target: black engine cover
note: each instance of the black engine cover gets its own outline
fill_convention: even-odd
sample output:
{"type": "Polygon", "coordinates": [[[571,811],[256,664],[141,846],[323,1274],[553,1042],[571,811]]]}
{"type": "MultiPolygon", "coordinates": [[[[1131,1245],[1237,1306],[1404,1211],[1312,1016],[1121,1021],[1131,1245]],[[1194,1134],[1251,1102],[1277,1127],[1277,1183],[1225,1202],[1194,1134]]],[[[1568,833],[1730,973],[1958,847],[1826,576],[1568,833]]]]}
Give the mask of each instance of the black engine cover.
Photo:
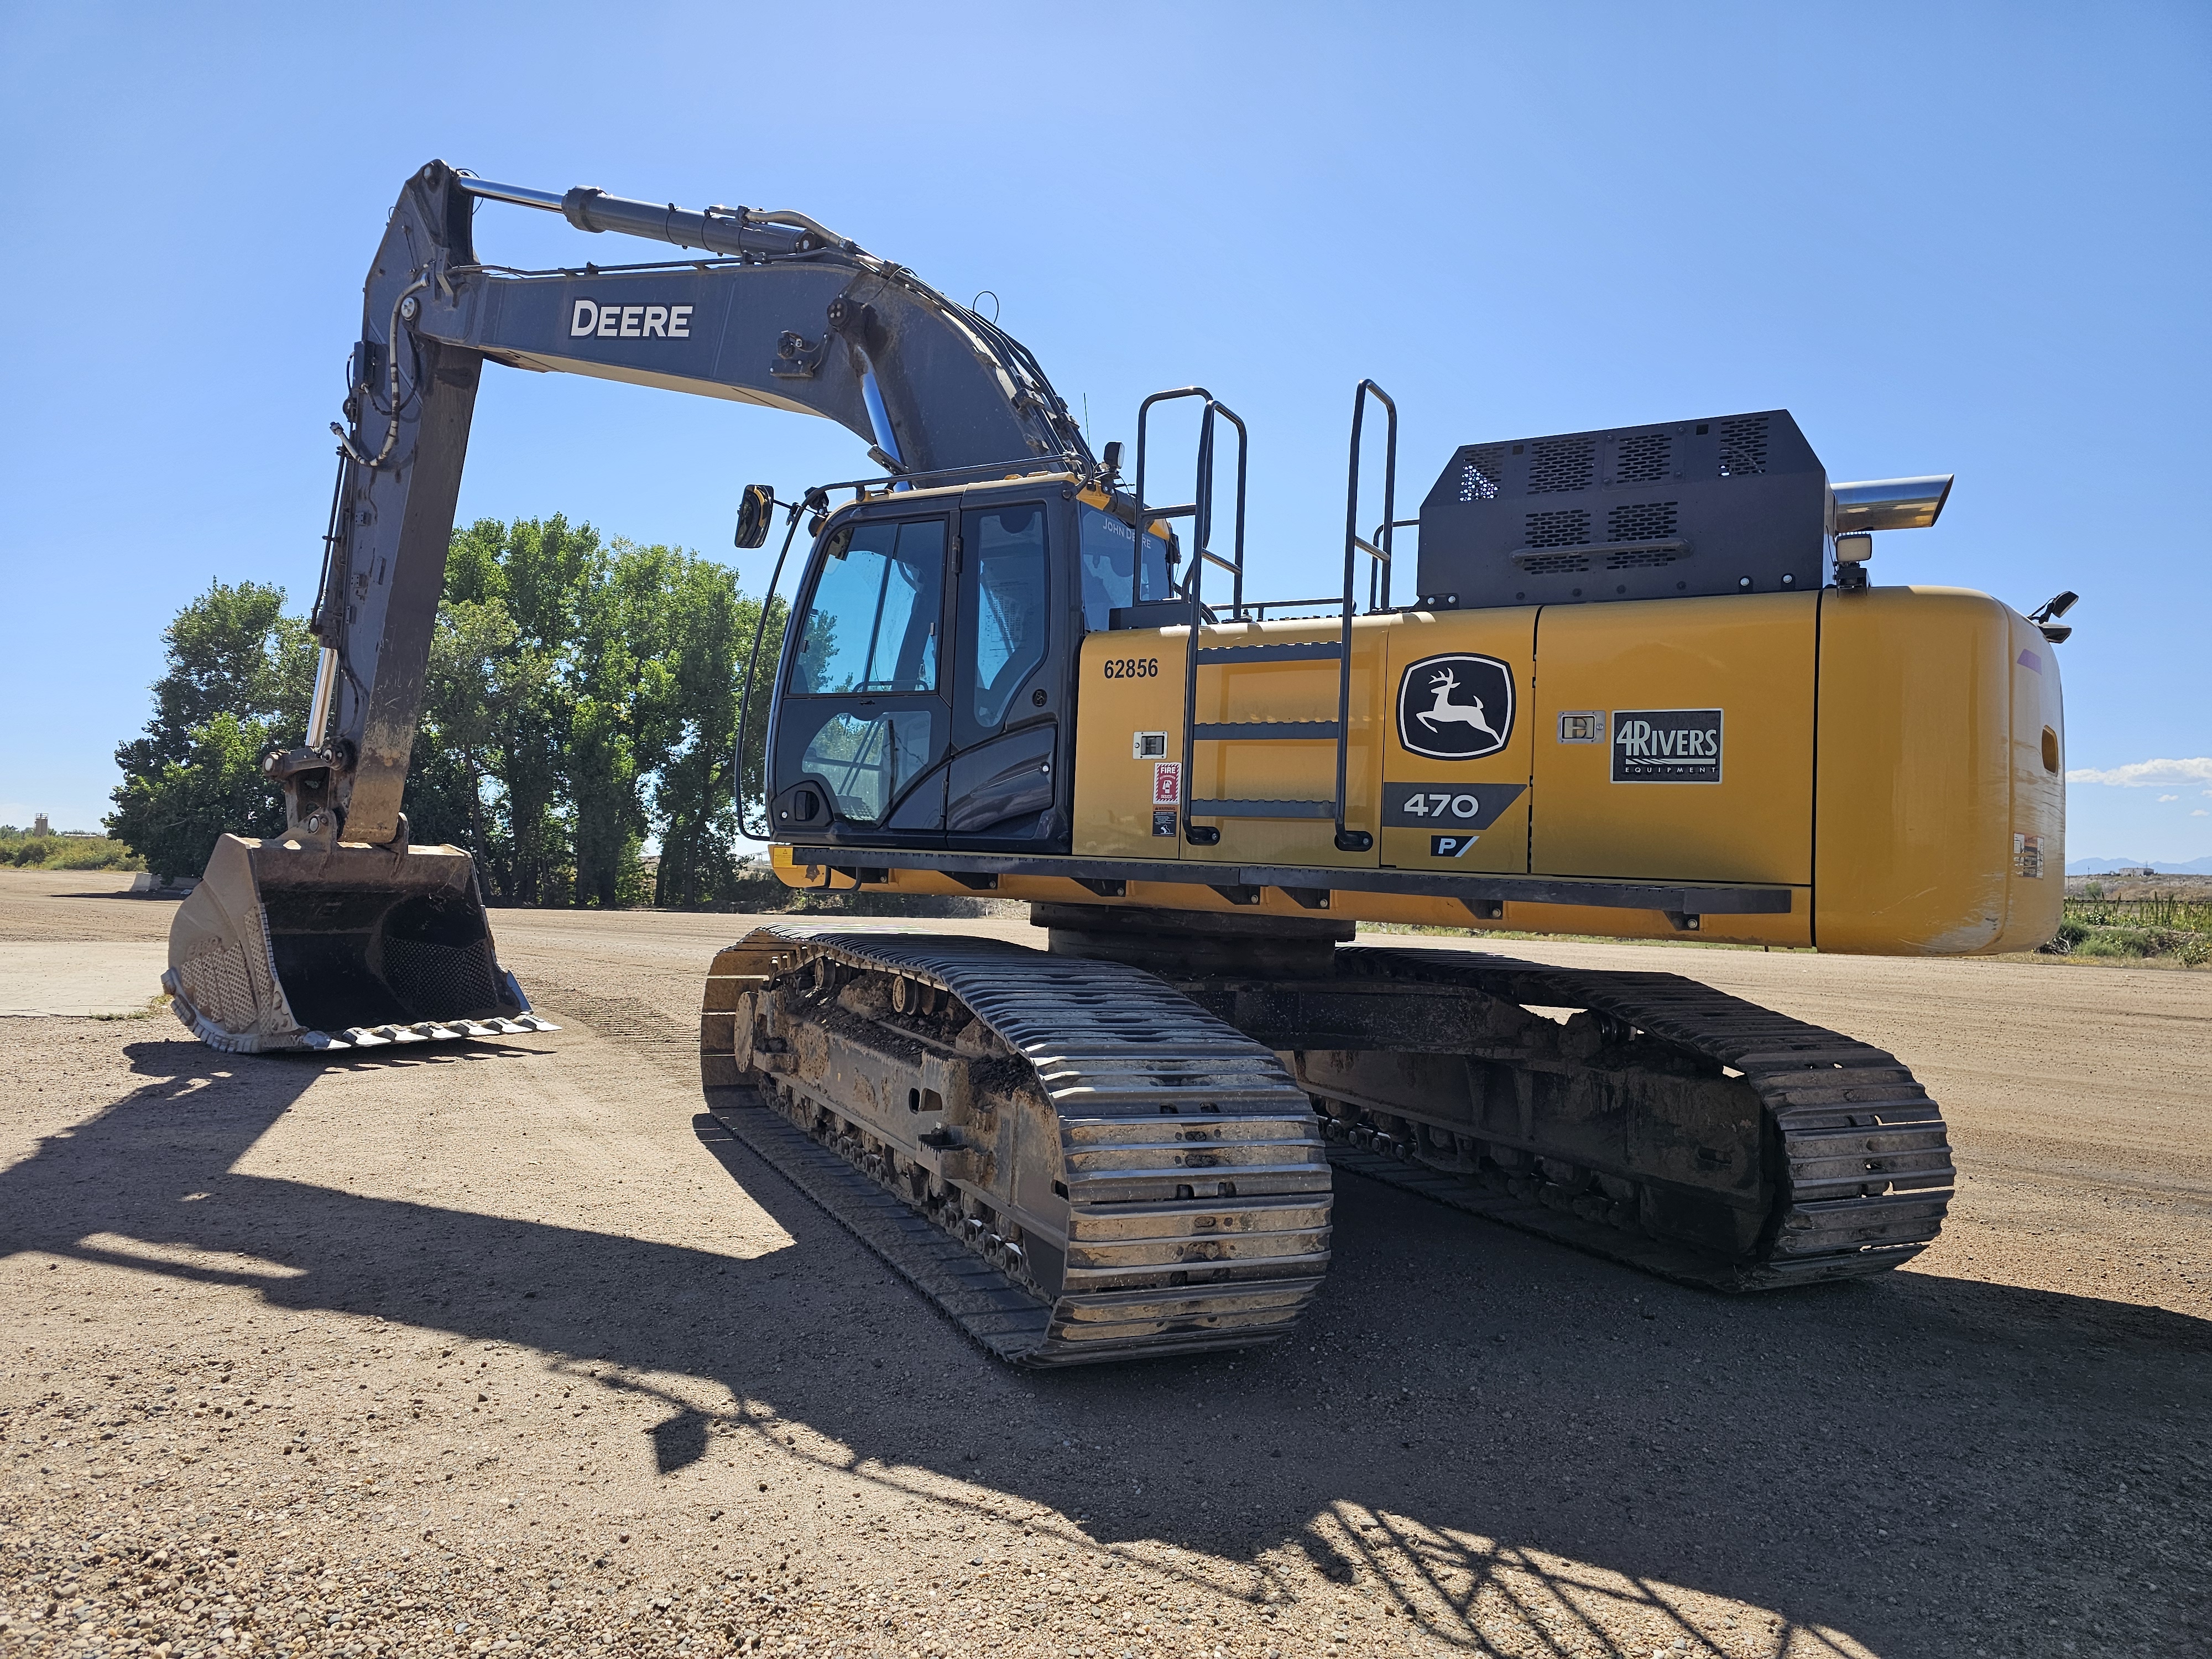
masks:
{"type": "Polygon", "coordinates": [[[1417,582],[1422,605],[1463,608],[1816,590],[1825,580],[1832,529],[1826,471],[1786,410],[1728,416],[1466,446],[1456,451],[1421,506],[1417,582]]]}

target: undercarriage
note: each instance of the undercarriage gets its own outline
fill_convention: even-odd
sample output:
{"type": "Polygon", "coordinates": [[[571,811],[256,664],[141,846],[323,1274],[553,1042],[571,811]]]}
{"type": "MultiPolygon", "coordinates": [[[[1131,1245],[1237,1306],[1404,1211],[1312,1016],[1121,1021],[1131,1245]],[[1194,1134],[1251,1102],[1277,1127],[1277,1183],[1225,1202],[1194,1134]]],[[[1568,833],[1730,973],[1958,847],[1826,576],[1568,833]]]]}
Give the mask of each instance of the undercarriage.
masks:
{"type": "Polygon", "coordinates": [[[1328,1261],[1332,1166],[1670,1278],[1729,1291],[1770,1288],[1886,1272],[1923,1249],[1939,1231],[1954,1178],[1941,1114],[1892,1055],[1670,975],[1563,969],[1472,951],[1352,946],[1349,923],[1039,904],[1051,949],[884,929],[763,928],[717,957],[702,1021],[702,1075],[719,1115],[742,1134],[749,1114],[771,1113],[831,1152],[906,1214],[902,1267],[983,1346],[1017,1364],[1046,1366],[1266,1343],[1288,1332],[1328,1261]]]}

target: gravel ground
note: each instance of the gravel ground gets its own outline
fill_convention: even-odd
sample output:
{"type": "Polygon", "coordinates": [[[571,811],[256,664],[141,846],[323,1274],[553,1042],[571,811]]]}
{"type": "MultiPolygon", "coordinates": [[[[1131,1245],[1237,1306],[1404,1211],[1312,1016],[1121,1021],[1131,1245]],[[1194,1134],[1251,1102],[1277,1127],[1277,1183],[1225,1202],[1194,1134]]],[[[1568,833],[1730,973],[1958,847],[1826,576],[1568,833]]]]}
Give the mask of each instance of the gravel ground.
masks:
{"type": "MultiPolygon", "coordinates": [[[[690,1025],[706,954],[746,926],[735,917],[498,914],[502,950],[562,1034],[338,1061],[221,1056],[159,1019],[0,1019],[0,1648],[43,1653],[1057,1655],[1989,1655],[2203,1653],[2212,1642],[2212,1018],[2200,975],[1983,963],[1884,963],[1686,948],[1512,945],[1516,954],[1683,971],[1897,1049],[1946,1104],[1966,1178],[1942,1242],[1885,1279],[1744,1302],[1667,1286],[1345,1177],[1330,1284],[1297,1340],[1262,1354],[1030,1378],[986,1361],[885,1268],[749,1152],[699,1125],[690,1025]]],[[[156,940],[173,907],[107,895],[108,877],[0,874],[0,940],[156,940]]],[[[931,923],[1035,939],[1019,922],[931,923]]]]}

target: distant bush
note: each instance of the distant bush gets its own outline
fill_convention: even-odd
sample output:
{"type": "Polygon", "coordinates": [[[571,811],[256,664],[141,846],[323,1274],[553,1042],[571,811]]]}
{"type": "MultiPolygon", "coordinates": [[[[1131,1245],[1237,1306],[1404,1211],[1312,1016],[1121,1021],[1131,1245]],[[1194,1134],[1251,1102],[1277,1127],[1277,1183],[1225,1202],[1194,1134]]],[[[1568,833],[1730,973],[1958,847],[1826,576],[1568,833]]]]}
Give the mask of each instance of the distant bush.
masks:
{"type": "Polygon", "coordinates": [[[2097,927],[2136,927],[2212,933],[2212,902],[2172,894],[2128,900],[2105,899],[2099,891],[2087,891],[2081,896],[2069,896],[2063,901],[2063,915],[2070,921],[2097,927]]]}
{"type": "Polygon", "coordinates": [[[2069,918],[2062,921],[2057,933],[2052,939],[2039,948],[2040,953],[2056,955],[2073,954],[2090,935],[2092,929],[2087,925],[2069,918]]]}
{"type": "Polygon", "coordinates": [[[2212,902],[2171,894],[2132,900],[2105,899],[2097,884],[2089,884],[2082,894],[2064,898],[2062,923],[2053,939],[2039,948],[2043,953],[2102,960],[2167,959],[2190,968],[2212,965],[2212,902]]]}
{"type": "Polygon", "coordinates": [[[19,830],[0,829],[0,864],[13,867],[70,871],[103,869],[143,870],[144,863],[124,842],[104,836],[99,837],[27,835],[19,830]]]}

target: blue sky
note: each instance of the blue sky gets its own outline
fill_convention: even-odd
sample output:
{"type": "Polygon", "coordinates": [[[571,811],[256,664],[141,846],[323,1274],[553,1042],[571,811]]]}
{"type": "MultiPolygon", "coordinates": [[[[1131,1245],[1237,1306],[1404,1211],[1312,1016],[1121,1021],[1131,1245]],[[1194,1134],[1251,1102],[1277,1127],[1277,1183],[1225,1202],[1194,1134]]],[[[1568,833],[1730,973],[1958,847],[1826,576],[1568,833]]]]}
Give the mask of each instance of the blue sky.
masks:
{"type": "MultiPolygon", "coordinates": [[[[2206,714],[2212,523],[2204,508],[2212,9],[2177,6],[1029,6],[34,7],[0,6],[0,140],[14,160],[0,301],[9,322],[0,452],[9,605],[0,611],[0,820],[92,826],[114,781],[109,751],[144,721],[163,622],[215,575],[312,586],[332,463],[329,434],[367,262],[402,179],[434,155],[499,180],[678,201],[801,208],[963,299],[987,288],[1103,443],[1153,388],[1202,380],[1251,422],[1258,586],[1286,593],[1330,585],[1350,387],[1370,374],[1404,410],[1403,489],[1417,500],[1455,445],[1473,441],[1786,405],[1838,479],[1953,471],[1960,479],[1940,527],[1879,538],[1876,579],[1972,586],[2027,609],[2063,586],[2083,594],[2067,647],[2073,855],[2181,860],[2212,854],[2212,718],[2206,714]]],[[[857,441],[827,423],[642,390],[489,369],[478,404],[462,516],[566,513],[628,537],[725,556],[738,488],[755,477],[785,489],[866,470],[857,441]]],[[[616,257],[549,216],[487,206],[477,222],[483,256],[521,264],[616,257]]]]}

